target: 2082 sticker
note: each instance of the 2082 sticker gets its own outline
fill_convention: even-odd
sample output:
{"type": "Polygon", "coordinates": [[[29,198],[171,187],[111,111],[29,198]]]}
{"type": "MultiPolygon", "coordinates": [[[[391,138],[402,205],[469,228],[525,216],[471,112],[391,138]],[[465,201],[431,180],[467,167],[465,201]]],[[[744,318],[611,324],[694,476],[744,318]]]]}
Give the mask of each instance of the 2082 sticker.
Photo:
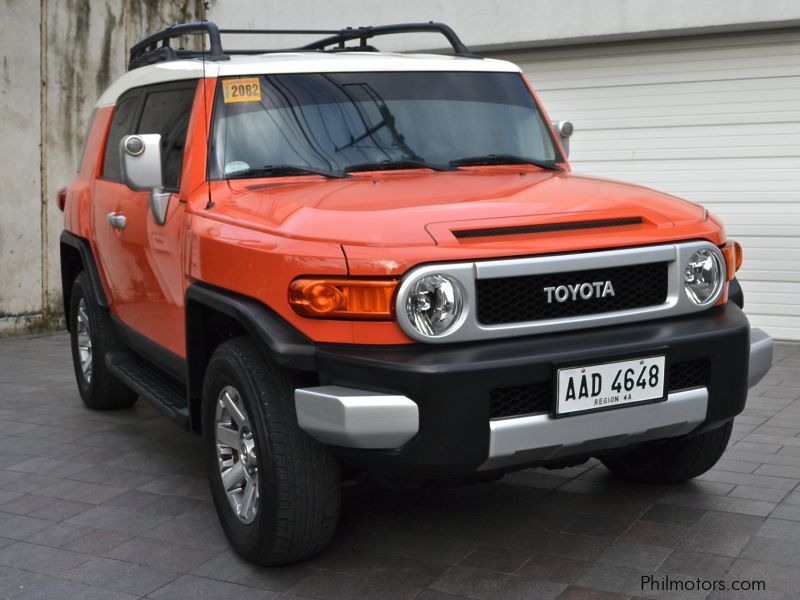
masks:
{"type": "Polygon", "coordinates": [[[228,79],[222,81],[223,99],[224,103],[251,102],[257,102],[261,100],[261,91],[259,77],[248,78],[228,79]]]}

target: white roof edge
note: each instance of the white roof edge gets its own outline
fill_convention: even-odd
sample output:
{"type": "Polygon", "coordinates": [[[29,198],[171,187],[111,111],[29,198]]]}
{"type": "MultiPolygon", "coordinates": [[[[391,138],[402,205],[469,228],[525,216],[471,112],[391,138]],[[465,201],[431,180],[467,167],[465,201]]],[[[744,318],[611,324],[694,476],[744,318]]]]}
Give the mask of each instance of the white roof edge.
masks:
{"type": "Polygon", "coordinates": [[[295,52],[268,54],[256,56],[235,56],[225,61],[202,61],[197,59],[162,62],[128,71],[108,87],[96,103],[96,107],[114,105],[119,97],[128,90],[148,85],[203,77],[204,71],[206,77],[265,74],[335,72],[438,71],[491,72],[522,72],[518,66],[507,61],[492,59],[478,59],[444,55],[416,54],[368,53],[359,52],[331,54],[295,52]]]}

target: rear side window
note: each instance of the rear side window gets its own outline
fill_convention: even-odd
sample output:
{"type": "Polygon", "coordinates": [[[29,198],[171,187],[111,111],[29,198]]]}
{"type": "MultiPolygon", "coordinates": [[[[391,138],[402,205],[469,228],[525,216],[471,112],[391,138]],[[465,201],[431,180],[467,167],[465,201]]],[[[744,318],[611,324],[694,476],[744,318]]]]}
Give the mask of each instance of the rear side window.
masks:
{"type": "Polygon", "coordinates": [[[120,182],[120,170],[119,147],[120,142],[123,137],[134,132],[135,122],[140,94],[138,90],[133,90],[120,97],[116,105],[106,142],[103,167],[103,179],[120,182]]]}
{"type": "Polygon", "coordinates": [[[166,189],[177,189],[179,185],[187,130],[197,83],[192,82],[190,87],[184,84],[179,89],[172,84],[169,89],[154,87],[146,91],[142,115],[137,132],[143,134],[161,134],[161,149],[164,184],[166,189]]]}

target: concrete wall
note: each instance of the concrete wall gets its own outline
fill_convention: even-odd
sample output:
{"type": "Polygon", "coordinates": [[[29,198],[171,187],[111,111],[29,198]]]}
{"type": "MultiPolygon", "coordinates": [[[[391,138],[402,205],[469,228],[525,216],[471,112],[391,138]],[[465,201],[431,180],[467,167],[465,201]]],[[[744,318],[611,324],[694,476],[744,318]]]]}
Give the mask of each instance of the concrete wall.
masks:
{"type": "Polygon", "coordinates": [[[102,90],[125,70],[128,47],[144,35],[172,23],[199,19],[203,3],[197,0],[0,0],[0,22],[5,26],[0,42],[0,169],[4,192],[0,197],[0,335],[60,326],[62,313],[59,259],[59,236],[63,227],[63,217],[56,205],[56,194],[72,177],[78,163],[89,115],[102,90]]]}
{"type": "Polygon", "coordinates": [[[1,66],[0,85],[0,171],[3,183],[3,192],[0,196],[0,317],[40,310],[42,301],[41,275],[42,271],[41,239],[39,234],[41,181],[39,169],[40,115],[39,108],[40,82],[39,10],[38,3],[0,1],[0,23],[15,23],[0,39],[1,66]]]}
{"type": "MultiPolygon", "coordinates": [[[[206,3],[201,0],[0,0],[0,22],[5,26],[0,41],[0,173],[4,192],[0,197],[0,335],[60,325],[61,304],[58,240],[64,220],[55,203],[56,192],[70,180],[77,164],[87,121],[95,101],[105,86],[124,71],[128,46],[146,34],[172,23],[199,19],[206,3]]],[[[444,20],[453,26],[469,46],[481,50],[794,26],[800,25],[800,3],[795,0],[596,0],[406,0],[399,4],[370,0],[298,0],[291,2],[256,0],[211,0],[207,17],[226,27],[333,27],[406,21],[444,20]]],[[[439,37],[412,36],[380,44],[389,49],[439,48],[443,45],[439,37]]],[[[248,41],[249,45],[271,45],[275,40],[248,41]]],[[[281,39],[280,44],[298,43],[300,39],[281,39]]]]}

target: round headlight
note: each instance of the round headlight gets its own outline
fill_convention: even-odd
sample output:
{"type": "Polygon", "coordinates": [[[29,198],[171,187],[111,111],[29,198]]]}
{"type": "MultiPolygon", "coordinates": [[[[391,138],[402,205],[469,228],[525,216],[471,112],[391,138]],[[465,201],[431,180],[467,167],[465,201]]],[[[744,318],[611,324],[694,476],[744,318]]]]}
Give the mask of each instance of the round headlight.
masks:
{"type": "Polygon", "coordinates": [[[423,335],[430,336],[439,336],[444,334],[454,326],[458,321],[463,309],[463,294],[460,284],[454,279],[445,275],[432,274],[421,277],[411,285],[407,293],[405,307],[408,318],[412,326],[423,335]]]}
{"type": "Polygon", "coordinates": [[[685,267],[684,276],[684,285],[687,295],[693,303],[700,305],[708,303],[717,293],[722,283],[722,278],[720,262],[716,254],[709,249],[700,249],[691,256],[685,267]]]}

